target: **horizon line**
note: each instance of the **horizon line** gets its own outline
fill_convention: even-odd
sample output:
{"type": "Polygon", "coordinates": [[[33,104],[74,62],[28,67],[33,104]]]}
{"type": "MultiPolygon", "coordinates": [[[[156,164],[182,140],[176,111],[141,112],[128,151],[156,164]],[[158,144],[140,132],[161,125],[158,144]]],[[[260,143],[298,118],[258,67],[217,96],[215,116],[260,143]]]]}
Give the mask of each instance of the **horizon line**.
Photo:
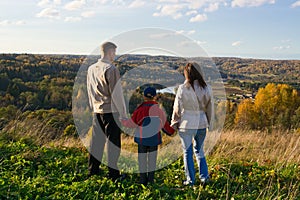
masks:
{"type": "MultiPolygon", "coordinates": [[[[228,55],[216,55],[212,56],[207,56],[207,58],[230,58],[247,59],[266,60],[287,60],[291,61],[295,60],[296,61],[300,61],[300,58],[280,58],[262,57],[246,56],[228,55]]],[[[65,55],[88,56],[92,56],[90,55],[96,56],[101,54],[82,53],[73,53],[59,52],[55,53],[51,52],[46,52],[42,53],[32,52],[28,53],[24,52],[1,52],[0,54],[13,54],[24,55],[28,54],[35,55],[65,55]]],[[[138,54],[118,54],[115,56],[128,55],[132,55],[151,56],[161,56],[172,57],[176,57],[180,58],[178,56],[168,55],[157,55],[145,54],[141,54],[137,53],[138,54]]],[[[194,57],[189,57],[192,58],[197,58],[197,56],[192,56],[194,57]]]]}

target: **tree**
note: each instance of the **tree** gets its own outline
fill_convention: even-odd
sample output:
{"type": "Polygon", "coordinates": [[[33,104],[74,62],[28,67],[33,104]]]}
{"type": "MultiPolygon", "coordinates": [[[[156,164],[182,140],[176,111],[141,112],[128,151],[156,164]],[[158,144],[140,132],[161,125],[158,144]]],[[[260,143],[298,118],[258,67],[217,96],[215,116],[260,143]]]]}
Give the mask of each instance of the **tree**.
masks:
{"type": "Polygon", "coordinates": [[[235,124],[239,126],[240,127],[244,127],[255,128],[255,123],[252,123],[256,120],[254,120],[255,116],[254,107],[255,106],[251,99],[244,99],[239,105],[236,113],[235,120],[235,124]]]}
{"type": "Polygon", "coordinates": [[[239,106],[236,114],[235,123],[238,125],[243,125],[247,126],[251,128],[257,128],[262,129],[266,128],[270,129],[276,127],[285,129],[289,129],[295,126],[292,122],[297,121],[297,111],[300,105],[300,98],[298,95],[297,91],[290,86],[286,84],[280,84],[268,83],[265,88],[260,88],[256,96],[254,103],[250,99],[243,100],[239,106]]]}
{"type": "Polygon", "coordinates": [[[3,73],[1,74],[0,75],[0,90],[5,91],[6,91],[10,83],[9,76],[8,78],[7,73],[3,73]]]}
{"type": "Polygon", "coordinates": [[[224,126],[225,128],[229,128],[229,129],[233,127],[234,125],[235,116],[237,111],[237,104],[233,102],[232,102],[229,100],[225,101],[227,102],[220,101],[222,102],[218,103],[217,109],[216,113],[218,117],[219,114],[217,114],[222,112],[220,110],[218,113],[219,108],[223,108],[226,107],[226,116],[224,126]],[[225,106],[222,104],[226,104],[226,106],[225,106]]]}

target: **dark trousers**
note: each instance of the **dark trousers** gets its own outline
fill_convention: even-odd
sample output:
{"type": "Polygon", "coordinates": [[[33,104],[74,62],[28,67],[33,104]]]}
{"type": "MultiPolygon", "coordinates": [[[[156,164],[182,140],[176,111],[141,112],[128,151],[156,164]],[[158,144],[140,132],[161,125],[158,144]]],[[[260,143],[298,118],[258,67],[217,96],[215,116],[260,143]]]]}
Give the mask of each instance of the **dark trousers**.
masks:
{"type": "Polygon", "coordinates": [[[117,164],[120,155],[121,145],[121,131],[118,125],[114,119],[118,119],[118,114],[107,113],[103,114],[95,113],[93,117],[92,138],[91,137],[89,156],[89,175],[98,174],[100,173],[99,165],[100,166],[102,160],[105,143],[106,143],[109,174],[109,178],[115,179],[119,177],[120,173],[118,169],[117,164]]]}
{"type": "Polygon", "coordinates": [[[138,157],[139,165],[140,177],[140,181],[138,181],[142,184],[153,183],[154,181],[154,173],[156,169],[157,152],[158,146],[144,146],[139,144],[138,147],[138,157]]]}

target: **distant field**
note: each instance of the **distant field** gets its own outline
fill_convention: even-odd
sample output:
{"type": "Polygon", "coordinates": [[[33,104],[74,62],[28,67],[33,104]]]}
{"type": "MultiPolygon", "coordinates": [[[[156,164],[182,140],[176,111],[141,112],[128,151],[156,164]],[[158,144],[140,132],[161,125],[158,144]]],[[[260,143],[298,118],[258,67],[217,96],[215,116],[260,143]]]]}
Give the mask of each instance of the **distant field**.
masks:
{"type": "Polygon", "coordinates": [[[243,94],[246,92],[238,87],[226,85],[225,86],[226,95],[235,94],[243,94]]]}

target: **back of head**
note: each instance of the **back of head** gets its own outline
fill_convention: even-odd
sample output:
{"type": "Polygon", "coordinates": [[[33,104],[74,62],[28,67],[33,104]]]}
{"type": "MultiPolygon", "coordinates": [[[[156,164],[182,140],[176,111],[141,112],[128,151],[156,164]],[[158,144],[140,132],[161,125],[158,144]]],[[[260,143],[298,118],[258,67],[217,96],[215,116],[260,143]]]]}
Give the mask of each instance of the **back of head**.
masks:
{"type": "Polygon", "coordinates": [[[148,98],[149,99],[153,99],[156,95],[156,89],[152,87],[147,87],[144,91],[144,97],[148,98]]]}
{"type": "Polygon", "coordinates": [[[200,87],[205,88],[207,85],[203,77],[202,69],[201,68],[198,63],[194,63],[196,62],[192,63],[187,63],[187,64],[184,69],[186,70],[187,74],[187,78],[189,83],[193,86],[195,80],[198,80],[200,87]]]}
{"type": "Polygon", "coordinates": [[[111,49],[116,49],[117,48],[116,44],[115,44],[111,42],[106,42],[102,44],[101,47],[101,55],[103,56],[111,49]]]}

